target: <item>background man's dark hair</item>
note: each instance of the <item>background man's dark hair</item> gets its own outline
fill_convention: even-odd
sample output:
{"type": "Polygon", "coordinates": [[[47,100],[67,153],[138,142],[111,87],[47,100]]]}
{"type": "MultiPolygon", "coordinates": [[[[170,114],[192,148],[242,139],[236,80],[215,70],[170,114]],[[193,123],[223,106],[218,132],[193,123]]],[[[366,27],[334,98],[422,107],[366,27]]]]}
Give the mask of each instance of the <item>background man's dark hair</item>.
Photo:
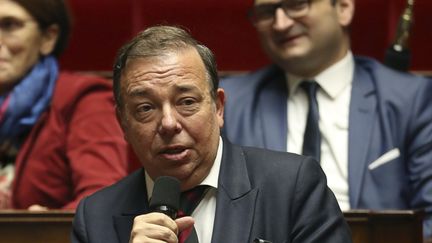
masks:
{"type": "Polygon", "coordinates": [[[211,95],[215,100],[219,81],[214,54],[205,46],[197,42],[188,32],[181,28],[173,26],[154,26],[156,27],[151,27],[141,32],[134,38],[120,49],[116,58],[113,70],[113,87],[115,100],[117,105],[121,107],[122,103],[120,92],[120,79],[126,63],[129,58],[143,58],[163,56],[168,53],[179,52],[191,48],[196,49],[202,60],[206,69],[207,75],[207,81],[209,82],[211,95]]]}

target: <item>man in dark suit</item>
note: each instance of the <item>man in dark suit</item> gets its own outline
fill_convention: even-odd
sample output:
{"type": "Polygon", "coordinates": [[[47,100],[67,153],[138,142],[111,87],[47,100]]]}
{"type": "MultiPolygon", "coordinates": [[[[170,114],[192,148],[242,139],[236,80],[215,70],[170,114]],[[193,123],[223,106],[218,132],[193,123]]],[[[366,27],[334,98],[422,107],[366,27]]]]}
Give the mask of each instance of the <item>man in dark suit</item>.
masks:
{"type": "Polygon", "coordinates": [[[326,179],[318,163],[310,158],[284,152],[276,152],[260,149],[235,146],[220,137],[220,129],[224,123],[223,118],[225,96],[223,90],[218,87],[218,77],[213,55],[209,49],[199,44],[182,29],[166,26],[148,28],[122,48],[118,55],[114,72],[114,87],[118,119],[125,133],[126,140],[132,145],[143,167],[123,180],[82,200],[77,210],[73,225],[72,242],[106,243],[115,242],[178,242],[177,234],[194,226],[199,242],[227,243],[252,242],[265,242],[258,239],[274,242],[351,242],[349,230],[333,194],[326,186],[326,179]],[[182,192],[206,184],[209,188],[192,215],[173,220],[167,215],[149,210],[149,199],[153,190],[154,180],[161,176],[171,176],[180,180],[182,192]]]}
{"type": "Polygon", "coordinates": [[[296,153],[310,154],[310,146],[316,144],[314,152],[328,178],[328,185],[335,194],[342,210],[355,209],[425,209],[424,235],[432,237],[432,80],[390,70],[372,59],[353,56],[350,50],[349,28],[354,12],[354,0],[279,1],[269,0],[257,0],[249,15],[256,28],[264,49],[275,64],[253,73],[239,77],[232,77],[220,82],[228,97],[225,109],[225,135],[234,143],[296,153]],[[316,89],[314,95],[309,95],[304,84],[314,82],[316,89]],[[306,127],[316,128],[314,132],[306,127]]]}

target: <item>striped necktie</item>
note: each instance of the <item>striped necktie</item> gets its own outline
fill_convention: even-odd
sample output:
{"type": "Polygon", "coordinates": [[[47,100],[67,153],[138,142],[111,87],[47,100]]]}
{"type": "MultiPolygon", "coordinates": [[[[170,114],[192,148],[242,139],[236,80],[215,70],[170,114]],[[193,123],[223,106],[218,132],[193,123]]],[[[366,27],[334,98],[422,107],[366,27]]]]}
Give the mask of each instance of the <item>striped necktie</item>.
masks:
{"type": "MultiPolygon", "coordinates": [[[[178,218],[185,216],[190,216],[195,209],[198,205],[208,190],[209,186],[201,185],[194,188],[184,192],[181,194],[180,203],[180,209],[178,213],[178,218]]],[[[198,238],[194,227],[183,231],[179,233],[179,243],[198,243],[198,238]]]]}

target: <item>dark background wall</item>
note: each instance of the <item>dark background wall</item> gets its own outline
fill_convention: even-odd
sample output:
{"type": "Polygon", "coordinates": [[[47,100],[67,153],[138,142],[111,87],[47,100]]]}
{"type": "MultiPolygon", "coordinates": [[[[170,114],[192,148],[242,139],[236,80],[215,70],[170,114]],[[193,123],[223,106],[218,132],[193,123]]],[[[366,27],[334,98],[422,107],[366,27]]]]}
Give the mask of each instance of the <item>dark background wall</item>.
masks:
{"type": "MultiPolygon", "coordinates": [[[[253,4],[252,0],[110,0],[69,0],[74,18],[74,29],[71,42],[68,49],[61,59],[62,68],[68,70],[92,71],[111,70],[114,57],[118,48],[138,32],[148,26],[161,23],[181,25],[189,29],[197,39],[212,49],[216,55],[220,71],[246,71],[256,69],[269,62],[261,50],[253,28],[249,23],[246,16],[247,9],[253,4]]],[[[371,56],[383,61],[385,50],[394,38],[399,18],[406,4],[406,0],[356,0],[356,12],[352,26],[352,49],[355,54],[371,56]]],[[[429,15],[432,9],[432,0],[415,0],[415,21],[412,32],[410,45],[412,53],[412,59],[411,71],[432,71],[432,22],[429,15]]]]}

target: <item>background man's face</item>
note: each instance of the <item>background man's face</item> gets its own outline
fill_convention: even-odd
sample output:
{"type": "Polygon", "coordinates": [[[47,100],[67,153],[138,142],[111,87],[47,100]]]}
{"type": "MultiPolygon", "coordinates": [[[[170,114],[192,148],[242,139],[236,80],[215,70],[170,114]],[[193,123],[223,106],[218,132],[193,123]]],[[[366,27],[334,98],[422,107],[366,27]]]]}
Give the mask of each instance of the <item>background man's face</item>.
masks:
{"type": "MultiPolygon", "coordinates": [[[[307,65],[311,65],[319,59],[321,63],[333,58],[341,52],[343,35],[343,28],[339,20],[339,7],[332,5],[331,0],[311,0],[309,10],[306,16],[296,19],[292,19],[285,15],[282,9],[277,9],[275,15],[275,21],[267,28],[257,30],[264,49],[273,61],[283,67],[288,66],[296,62],[303,62],[307,65]]],[[[275,0],[258,0],[254,3],[257,5],[265,3],[269,3],[280,2],[275,0]]]]}
{"type": "Polygon", "coordinates": [[[216,105],[210,94],[210,87],[203,62],[195,49],[187,49],[158,57],[144,58],[136,58],[128,60],[126,67],[121,78],[121,92],[124,105],[119,113],[119,118],[125,133],[126,139],[133,147],[139,159],[150,176],[154,179],[162,175],[174,176],[182,182],[182,190],[187,189],[199,183],[208,173],[215,159],[219,140],[220,130],[223,124],[223,90],[218,90],[216,105]]]}

